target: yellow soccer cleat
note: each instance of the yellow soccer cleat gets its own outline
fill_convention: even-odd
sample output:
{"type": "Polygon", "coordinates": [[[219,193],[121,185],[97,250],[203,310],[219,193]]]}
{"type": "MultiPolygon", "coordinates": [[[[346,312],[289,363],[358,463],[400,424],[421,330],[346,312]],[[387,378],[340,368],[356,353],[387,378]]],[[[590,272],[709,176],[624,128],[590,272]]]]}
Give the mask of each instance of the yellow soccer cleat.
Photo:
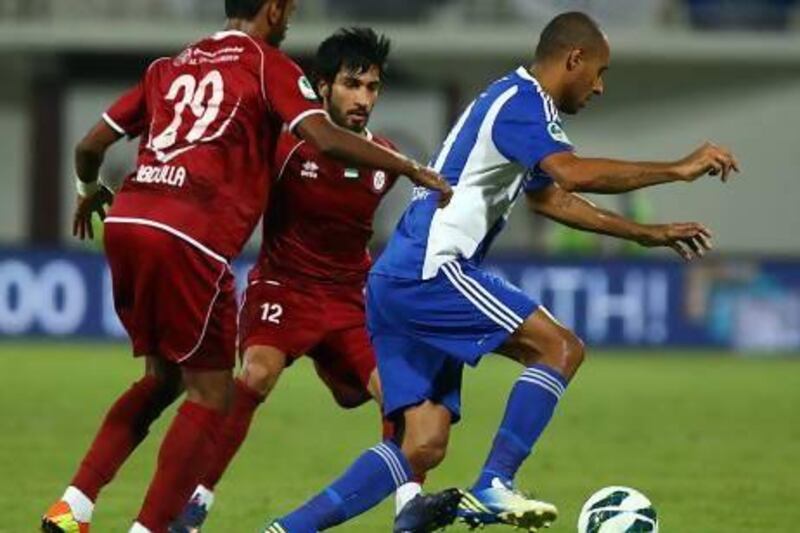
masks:
{"type": "Polygon", "coordinates": [[[68,503],[64,501],[59,501],[51,506],[42,518],[41,529],[42,533],[89,533],[89,523],[80,522],[75,518],[71,509],[68,503]]]}

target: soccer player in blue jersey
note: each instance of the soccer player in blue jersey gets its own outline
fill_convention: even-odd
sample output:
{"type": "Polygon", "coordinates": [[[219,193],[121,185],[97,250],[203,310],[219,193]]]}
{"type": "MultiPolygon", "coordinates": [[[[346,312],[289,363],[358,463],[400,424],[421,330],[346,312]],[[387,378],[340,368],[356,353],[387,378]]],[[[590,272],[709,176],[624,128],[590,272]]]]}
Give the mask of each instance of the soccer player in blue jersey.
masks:
{"type": "Polygon", "coordinates": [[[619,237],[648,247],[668,246],[689,260],[711,248],[711,233],[700,223],[642,225],[597,207],[574,191],[617,193],[672,181],[690,181],[710,173],[726,179],[739,166],[728,150],[708,144],[675,163],[638,163],[578,157],[562,127],[558,111],[573,115],[595,95],[603,94],[603,75],[610,61],[609,42],[593,20],[581,13],[565,13],[555,18],[543,31],[532,68],[522,67],[493,83],[468,107],[443,144],[432,165],[451,183],[454,193],[449,206],[438,208],[436,194],[418,188],[382,256],[371,271],[367,291],[368,323],[383,387],[385,414],[400,424],[400,440],[383,442],[363,453],[343,476],[297,510],[268,525],[267,533],[307,533],[325,530],[373,507],[413,475],[421,475],[438,465],[444,457],[451,425],[460,419],[460,393],[463,365],[475,366],[486,353],[496,352],[525,366],[511,390],[504,416],[483,468],[472,487],[461,494],[451,491],[433,495],[420,495],[406,505],[395,521],[395,532],[427,532],[451,523],[457,514],[471,526],[502,523],[536,531],[557,519],[556,506],[526,496],[514,488],[514,477],[553,415],[554,409],[584,359],[584,344],[531,298],[512,285],[480,268],[480,263],[506,221],[516,198],[524,194],[531,211],[576,228],[619,237]]]}

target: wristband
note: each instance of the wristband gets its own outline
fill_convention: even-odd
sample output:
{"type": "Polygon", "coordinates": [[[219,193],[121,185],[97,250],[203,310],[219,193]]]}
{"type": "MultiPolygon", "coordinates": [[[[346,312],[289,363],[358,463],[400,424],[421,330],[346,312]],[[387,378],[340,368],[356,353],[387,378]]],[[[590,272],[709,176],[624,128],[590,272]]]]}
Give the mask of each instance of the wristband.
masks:
{"type": "Polygon", "coordinates": [[[76,188],[77,194],[81,197],[85,197],[93,195],[100,189],[100,185],[98,181],[90,182],[86,182],[82,180],[76,176],[75,181],[76,188]]]}
{"type": "Polygon", "coordinates": [[[114,185],[107,183],[101,175],[98,180],[99,185],[109,191],[112,195],[116,195],[121,187],[121,185],[114,185]]]}

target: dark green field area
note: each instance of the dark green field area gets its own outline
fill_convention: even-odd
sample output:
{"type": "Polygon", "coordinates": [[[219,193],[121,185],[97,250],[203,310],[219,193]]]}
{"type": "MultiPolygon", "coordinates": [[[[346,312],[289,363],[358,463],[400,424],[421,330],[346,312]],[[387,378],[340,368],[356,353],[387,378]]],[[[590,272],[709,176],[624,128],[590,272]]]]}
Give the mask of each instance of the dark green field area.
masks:
{"type": "MultiPolygon", "coordinates": [[[[648,352],[641,354],[594,353],[563,400],[551,426],[518,477],[519,486],[559,505],[562,516],[551,532],[573,532],[581,503],[597,488],[614,484],[634,486],[650,496],[659,511],[662,533],[798,532],[800,525],[800,360],[734,358],[709,354],[648,352]]],[[[40,513],[63,491],[109,403],[140,373],[140,363],[127,356],[127,347],[114,345],[32,344],[0,343],[0,474],[0,499],[4,513],[0,532],[35,532],[40,513]]],[[[270,518],[284,513],[333,479],[363,449],[377,442],[380,430],[377,408],[371,405],[347,412],[337,409],[305,361],[287,372],[274,395],[258,414],[251,436],[218,491],[218,499],[205,532],[255,532],[270,518]]],[[[448,459],[429,477],[429,489],[469,485],[481,465],[502,412],[509,388],[519,370],[509,362],[488,358],[478,370],[467,371],[464,394],[464,421],[454,429],[448,459]]],[[[171,412],[157,423],[151,436],[102,495],[94,518],[93,533],[126,532],[141,502],[160,440],[171,412]]],[[[388,503],[337,530],[357,532],[390,532],[392,505],[388,503]]],[[[460,525],[450,531],[467,531],[460,525]]]]}

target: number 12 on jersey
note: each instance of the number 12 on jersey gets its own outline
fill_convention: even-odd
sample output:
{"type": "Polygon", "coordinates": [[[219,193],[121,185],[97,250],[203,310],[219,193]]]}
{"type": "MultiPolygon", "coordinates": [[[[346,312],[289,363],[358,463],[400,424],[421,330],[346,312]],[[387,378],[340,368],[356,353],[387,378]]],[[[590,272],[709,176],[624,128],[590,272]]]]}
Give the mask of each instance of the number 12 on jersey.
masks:
{"type": "Polygon", "coordinates": [[[265,303],[261,305],[262,312],[261,319],[262,321],[276,324],[280,324],[280,319],[283,313],[283,309],[281,305],[277,303],[265,303]]]}

